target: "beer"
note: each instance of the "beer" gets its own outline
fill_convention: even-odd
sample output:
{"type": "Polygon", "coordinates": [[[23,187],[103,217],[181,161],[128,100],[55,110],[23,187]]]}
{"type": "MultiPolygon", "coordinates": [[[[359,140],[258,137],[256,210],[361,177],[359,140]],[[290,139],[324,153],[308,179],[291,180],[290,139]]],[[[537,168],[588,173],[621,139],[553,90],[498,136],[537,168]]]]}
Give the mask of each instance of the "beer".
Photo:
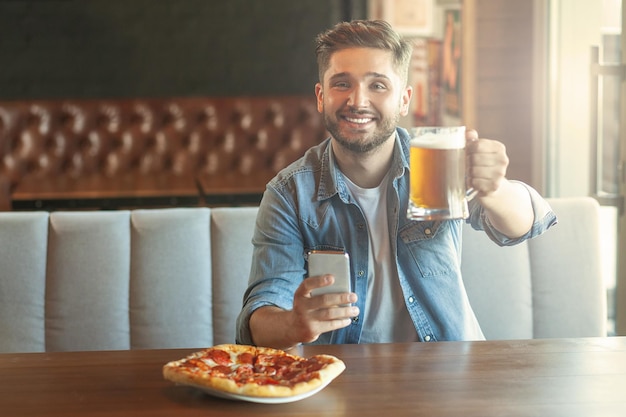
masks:
{"type": "Polygon", "coordinates": [[[465,128],[456,128],[416,128],[410,143],[410,197],[408,213],[409,218],[419,220],[438,220],[456,218],[464,218],[468,217],[466,195],[465,172],[465,128]]]}

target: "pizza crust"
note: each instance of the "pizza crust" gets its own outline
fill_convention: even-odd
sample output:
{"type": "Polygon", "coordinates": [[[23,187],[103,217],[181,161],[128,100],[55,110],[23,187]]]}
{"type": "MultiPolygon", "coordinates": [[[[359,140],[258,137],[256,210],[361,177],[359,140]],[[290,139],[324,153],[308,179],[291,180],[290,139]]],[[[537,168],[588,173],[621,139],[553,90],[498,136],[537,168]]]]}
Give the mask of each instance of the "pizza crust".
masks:
{"type": "MultiPolygon", "coordinates": [[[[314,390],[329,383],[345,370],[345,363],[332,355],[317,355],[307,359],[292,355],[280,350],[262,347],[256,347],[247,345],[223,344],[194,353],[182,359],[167,363],[163,368],[163,374],[164,378],[178,384],[192,385],[244,396],[259,397],[286,397],[300,395],[314,390]],[[256,382],[237,382],[234,376],[212,376],[209,371],[198,370],[185,365],[189,360],[205,358],[208,351],[221,350],[229,353],[234,363],[231,367],[236,367],[237,357],[243,353],[249,353],[256,358],[260,355],[267,355],[272,359],[286,357],[293,359],[297,362],[315,360],[323,363],[322,367],[307,374],[311,377],[304,381],[290,384],[285,380],[286,385],[274,384],[260,384],[256,382]]],[[[263,377],[263,373],[257,373],[258,376],[263,377]]]]}

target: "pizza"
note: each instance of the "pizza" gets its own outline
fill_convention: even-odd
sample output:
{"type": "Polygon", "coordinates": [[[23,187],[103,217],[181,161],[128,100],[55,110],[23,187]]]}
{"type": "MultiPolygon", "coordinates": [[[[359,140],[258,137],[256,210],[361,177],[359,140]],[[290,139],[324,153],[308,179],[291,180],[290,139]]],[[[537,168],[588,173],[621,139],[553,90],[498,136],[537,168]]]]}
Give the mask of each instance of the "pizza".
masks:
{"type": "Polygon", "coordinates": [[[163,368],[163,377],[173,382],[242,396],[257,397],[289,397],[304,394],[325,386],[345,370],[345,363],[332,355],[316,355],[309,358],[299,357],[278,349],[232,344],[221,344],[191,354],[185,358],[167,363],[163,368]]]}

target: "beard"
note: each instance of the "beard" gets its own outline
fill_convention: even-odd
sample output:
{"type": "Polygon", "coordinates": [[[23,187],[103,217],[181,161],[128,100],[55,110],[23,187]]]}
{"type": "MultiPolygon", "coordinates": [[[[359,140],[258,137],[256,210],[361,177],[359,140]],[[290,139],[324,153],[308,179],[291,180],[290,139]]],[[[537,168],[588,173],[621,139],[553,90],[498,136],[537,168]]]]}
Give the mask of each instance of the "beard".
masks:
{"type": "MultiPolygon", "coordinates": [[[[333,117],[324,109],[323,113],[325,126],[333,138],[344,148],[352,152],[359,154],[363,154],[371,152],[378,148],[389,139],[394,132],[400,119],[399,111],[392,117],[383,117],[373,132],[369,133],[356,131],[347,132],[342,130],[340,126],[340,116],[333,117]]],[[[365,115],[365,113],[352,110],[351,115],[357,117],[361,114],[365,115]]]]}

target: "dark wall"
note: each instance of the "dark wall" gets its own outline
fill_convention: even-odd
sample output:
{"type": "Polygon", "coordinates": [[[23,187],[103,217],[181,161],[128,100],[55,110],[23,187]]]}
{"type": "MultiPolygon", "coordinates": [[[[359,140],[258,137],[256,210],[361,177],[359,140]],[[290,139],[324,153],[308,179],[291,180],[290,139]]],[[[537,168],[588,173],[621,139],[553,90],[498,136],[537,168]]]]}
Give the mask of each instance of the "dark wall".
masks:
{"type": "Polygon", "coordinates": [[[341,20],[364,17],[366,0],[0,0],[0,99],[75,97],[80,98],[184,96],[284,95],[313,94],[313,86],[317,79],[312,39],[317,33],[341,20]]]}

